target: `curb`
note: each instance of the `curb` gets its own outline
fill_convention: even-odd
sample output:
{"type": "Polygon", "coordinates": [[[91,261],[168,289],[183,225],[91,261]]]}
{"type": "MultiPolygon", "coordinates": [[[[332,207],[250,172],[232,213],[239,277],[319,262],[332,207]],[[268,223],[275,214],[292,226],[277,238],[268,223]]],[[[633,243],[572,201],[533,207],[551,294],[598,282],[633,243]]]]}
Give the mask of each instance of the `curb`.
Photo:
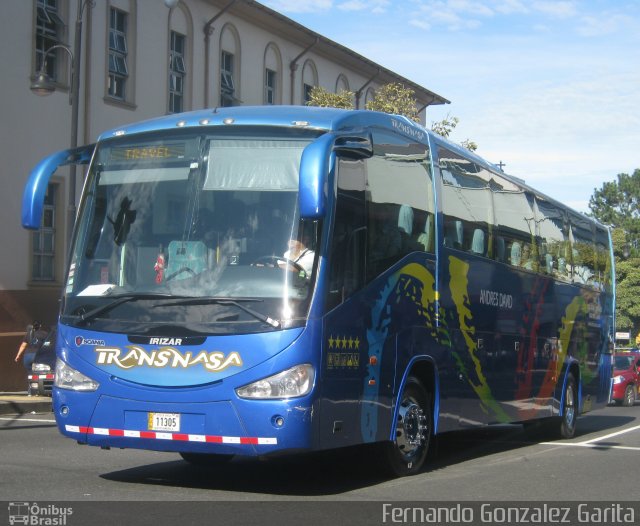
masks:
{"type": "Polygon", "coordinates": [[[25,400],[17,399],[17,398],[6,400],[0,400],[0,415],[15,414],[23,415],[21,414],[40,413],[52,413],[52,404],[51,400],[45,400],[41,399],[32,401],[25,398],[25,400]]]}

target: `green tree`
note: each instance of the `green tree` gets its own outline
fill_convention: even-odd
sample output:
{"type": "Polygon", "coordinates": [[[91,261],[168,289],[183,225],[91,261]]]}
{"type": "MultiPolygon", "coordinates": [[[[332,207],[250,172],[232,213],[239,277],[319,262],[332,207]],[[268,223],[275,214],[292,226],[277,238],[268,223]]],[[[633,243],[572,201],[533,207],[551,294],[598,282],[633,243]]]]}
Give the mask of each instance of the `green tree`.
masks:
{"type": "MultiPolygon", "coordinates": [[[[414,91],[398,83],[391,83],[382,86],[376,90],[373,100],[369,101],[366,106],[366,110],[378,111],[392,114],[403,115],[415,122],[420,123],[414,91]]],[[[346,90],[336,94],[328,91],[321,87],[313,87],[310,93],[310,97],[307,106],[331,107],[345,109],[354,109],[354,93],[346,90]]],[[[459,122],[459,118],[448,115],[440,121],[432,122],[431,130],[446,138],[455,129],[459,122]]],[[[473,152],[477,149],[477,144],[473,141],[466,139],[459,144],[473,152]]]]}
{"type": "MultiPolygon", "coordinates": [[[[457,127],[459,120],[456,116],[452,117],[448,113],[441,121],[432,121],[431,126],[431,130],[443,137],[448,138],[452,131],[457,127]]],[[[477,144],[473,141],[469,139],[466,139],[460,143],[463,147],[471,151],[477,150],[477,144]]]]}
{"type": "Polygon", "coordinates": [[[589,203],[592,216],[612,228],[612,238],[616,268],[616,320],[617,328],[630,330],[633,339],[640,333],[640,279],[640,252],[639,248],[640,232],[640,169],[636,169],[632,175],[622,173],[617,175],[617,181],[605,182],[600,189],[595,189],[589,203]]]}
{"type": "Polygon", "coordinates": [[[378,111],[392,114],[403,115],[411,120],[415,122],[420,123],[414,91],[398,83],[389,83],[375,90],[374,98],[366,104],[366,110],[378,111]]]}
{"type": "Polygon", "coordinates": [[[640,303],[638,299],[640,292],[640,259],[637,249],[630,252],[627,234],[622,228],[617,228],[612,231],[612,237],[616,262],[616,324],[618,329],[626,329],[630,331],[632,340],[640,333],[640,303]]]}
{"type": "Polygon", "coordinates": [[[310,99],[306,104],[310,106],[327,107],[346,109],[354,109],[354,93],[347,90],[343,90],[338,93],[332,93],[322,87],[316,86],[312,88],[310,95],[310,99]]]}
{"type": "Polygon", "coordinates": [[[617,181],[605,182],[600,189],[595,189],[589,203],[591,214],[602,223],[617,228],[623,228],[629,238],[627,242],[636,247],[640,236],[640,169],[635,169],[632,175],[621,173],[617,175],[617,181]]]}

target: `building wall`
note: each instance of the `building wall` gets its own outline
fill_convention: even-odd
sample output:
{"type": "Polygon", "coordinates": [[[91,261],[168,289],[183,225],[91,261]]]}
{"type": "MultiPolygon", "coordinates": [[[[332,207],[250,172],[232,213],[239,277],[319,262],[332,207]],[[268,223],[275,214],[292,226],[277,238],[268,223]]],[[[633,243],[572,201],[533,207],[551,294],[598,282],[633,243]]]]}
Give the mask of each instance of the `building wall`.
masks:
{"type": "MultiPolygon", "coordinates": [[[[80,79],[78,144],[93,142],[103,130],[168,113],[169,89],[168,65],[170,28],[186,36],[185,110],[217,106],[220,101],[220,48],[236,47],[236,96],[245,105],[264,104],[265,63],[278,68],[276,102],[284,104],[303,104],[303,79],[316,70],[318,84],[334,92],[338,83],[355,91],[370,80],[371,63],[335,49],[330,44],[315,45],[302,54],[315,38],[313,33],[282,17],[267,13],[259,6],[238,0],[237,7],[224,11],[227,0],[182,0],[176,8],[169,10],[162,0],[98,0],[92,9],[88,2],[83,14],[80,79]],[[125,101],[116,101],[107,94],[109,27],[109,14],[112,7],[126,12],[129,24],[127,30],[128,94],[125,101]],[[298,65],[292,84],[290,64],[297,56],[298,65]],[[207,44],[203,29],[209,20],[211,29],[207,44]],[[208,67],[205,59],[207,45],[209,54],[208,67]]],[[[35,42],[38,0],[4,0],[0,21],[0,62],[3,66],[2,95],[0,99],[0,151],[3,161],[0,171],[0,206],[2,221],[0,232],[1,261],[0,270],[0,363],[12,363],[10,368],[0,367],[0,390],[18,386],[19,371],[12,365],[17,336],[34,317],[54,324],[65,270],[67,226],[68,168],[59,169],[52,181],[56,183],[55,263],[54,280],[32,281],[32,233],[21,228],[21,207],[22,191],[31,169],[45,155],[69,147],[71,134],[70,77],[70,59],[63,50],[58,52],[58,89],[48,97],[38,97],[28,89],[36,73],[35,42]]],[[[55,0],[64,25],[59,40],[73,49],[78,0],[55,0]]],[[[83,176],[78,170],[76,196],[80,195],[83,176]]],[[[368,88],[375,88],[375,81],[368,88]]]]}

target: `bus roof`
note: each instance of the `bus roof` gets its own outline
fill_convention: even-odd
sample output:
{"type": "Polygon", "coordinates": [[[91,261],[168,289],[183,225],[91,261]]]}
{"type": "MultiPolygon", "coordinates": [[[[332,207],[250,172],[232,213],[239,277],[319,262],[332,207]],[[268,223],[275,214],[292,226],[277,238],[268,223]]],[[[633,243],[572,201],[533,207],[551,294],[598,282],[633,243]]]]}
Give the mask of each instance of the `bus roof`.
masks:
{"type": "Polygon", "coordinates": [[[103,140],[116,136],[137,134],[151,131],[193,127],[225,125],[229,124],[251,126],[279,126],[288,127],[297,126],[311,129],[326,130],[338,130],[372,125],[389,126],[391,119],[402,120],[424,133],[425,129],[405,118],[366,110],[350,110],[302,106],[236,106],[211,109],[206,109],[164,116],[119,127],[101,134],[98,140],[103,140]]]}
{"type": "MultiPolygon", "coordinates": [[[[498,166],[487,161],[473,152],[441,136],[406,117],[367,110],[352,110],[307,106],[281,105],[283,106],[240,106],[205,109],[163,116],[115,128],[105,132],[99,136],[98,141],[106,140],[114,137],[134,135],[140,133],[181,128],[234,125],[245,126],[266,126],[289,127],[333,131],[372,127],[385,128],[426,144],[439,144],[501,176],[526,190],[533,192],[563,208],[567,206],[529,186],[520,178],[504,173],[498,166]]],[[[595,223],[599,222],[579,212],[574,212],[595,223]]]]}

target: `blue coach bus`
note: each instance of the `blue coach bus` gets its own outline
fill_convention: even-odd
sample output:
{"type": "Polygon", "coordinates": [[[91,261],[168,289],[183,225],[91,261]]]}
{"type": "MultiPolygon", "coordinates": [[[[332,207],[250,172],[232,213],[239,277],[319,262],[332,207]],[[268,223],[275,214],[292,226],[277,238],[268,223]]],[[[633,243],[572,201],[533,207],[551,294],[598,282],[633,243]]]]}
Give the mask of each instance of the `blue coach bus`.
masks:
{"type": "Polygon", "coordinates": [[[93,145],[49,155],[32,171],[23,196],[23,226],[38,229],[48,180],[57,167],[69,163],[90,163],[75,227],[58,328],[54,410],[60,432],[82,444],[178,452],[189,463],[213,463],[241,455],[255,456],[373,444],[377,461],[395,476],[419,472],[436,434],[477,425],[545,420],[550,431],[565,439],[574,436],[578,415],[608,401],[611,375],[610,338],[613,330],[614,286],[611,240],[608,229],[497,170],[495,166],[405,118],[372,112],[290,107],[236,107],[172,115],[108,131],[93,145]]]}

